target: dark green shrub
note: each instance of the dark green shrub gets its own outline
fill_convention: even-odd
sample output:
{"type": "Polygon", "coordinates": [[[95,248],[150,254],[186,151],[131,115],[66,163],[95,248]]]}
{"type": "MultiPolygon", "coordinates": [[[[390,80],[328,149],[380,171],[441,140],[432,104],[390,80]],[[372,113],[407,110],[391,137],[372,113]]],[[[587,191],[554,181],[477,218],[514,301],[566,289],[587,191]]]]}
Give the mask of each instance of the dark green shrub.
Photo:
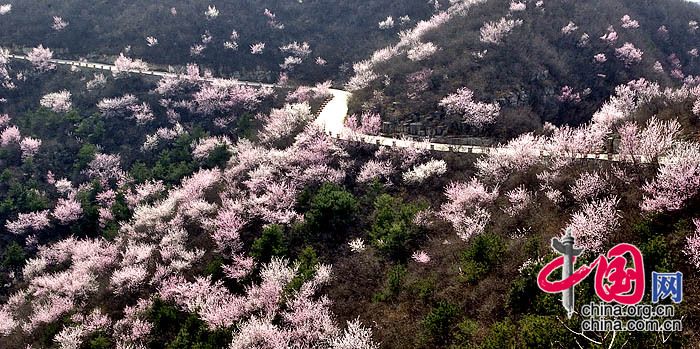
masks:
{"type": "MultiPolygon", "coordinates": [[[[562,309],[559,295],[546,293],[540,290],[537,284],[537,276],[543,265],[540,263],[535,263],[524,269],[520,273],[511,284],[507,294],[507,306],[514,312],[523,314],[531,312],[535,312],[541,315],[553,315],[562,314],[562,309]]],[[[577,296],[579,290],[585,286],[583,282],[577,288],[577,296]]],[[[552,275],[550,279],[556,279],[557,275],[552,275]]]]}
{"type": "Polygon", "coordinates": [[[222,266],[224,262],[221,256],[216,256],[209,262],[208,262],[204,269],[204,274],[212,276],[212,280],[219,280],[223,279],[224,275],[222,266]]]}
{"type": "Polygon", "coordinates": [[[465,319],[457,325],[457,328],[452,332],[453,341],[452,339],[453,345],[449,348],[471,348],[475,346],[474,339],[476,334],[479,329],[479,325],[476,321],[469,319],[465,319]]]}
{"type": "Polygon", "coordinates": [[[502,239],[494,234],[486,233],[477,236],[473,239],[471,245],[463,252],[461,260],[462,278],[469,283],[474,283],[478,281],[491,271],[499,262],[502,255],[505,251],[505,245],[502,239]]]}
{"type": "Polygon", "coordinates": [[[386,284],[383,290],[373,296],[373,300],[380,302],[386,301],[394,297],[398,296],[402,288],[403,282],[406,272],[406,268],[402,265],[396,265],[389,270],[387,274],[386,280],[386,284]]]}
{"type": "Polygon", "coordinates": [[[435,291],[435,281],[431,279],[421,279],[416,281],[409,285],[410,289],[410,293],[420,300],[425,303],[429,303],[432,299],[435,291]]]}
{"type": "Polygon", "coordinates": [[[517,333],[516,332],[516,326],[508,319],[496,323],[492,326],[489,333],[481,344],[481,349],[501,349],[514,348],[516,344],[517,333]]]}
{"type": "Polygon", "coordinates": [[[109,338],[104,334],[103,333],[99,333],[97,334],[92,336],[87,342],[87,349],[109,349],[113,347],[111,342],[109,338]]]}
{"type": "Polygon", "coordinates": [[[430,313],[423,319],[422,323],[426,338],[430,341],[437,344],[443,344],[448,341],[451,330],[454,325],[454,319],[458,316],[459,312],[458,308],[454,305],[446,302],[440,302],[436,307],[432,309],[430,313]]]}
{"type": "Polygon", "coordinates": [[[224,145],[217,147],[211,151],[209,155],[202,165],[202,167],[209,169],[217,167],[220,168],[224,168],[231,156],[232,155],[228,149],[228,147],[224,145]]]}
{"type": "Polygon", "coordinates": [[[667,272],[671,271],[672,265],[671,258],[673,254],[669,251],[665,236],[656,236],[643,242],[640,247],[643,256],[645,269],[646,277],[650,279],[652,271],[663,272],[667,272]]]}
{"type": "Polygon", "coordinates": [[[272,224],[274,225],[269,225],[264,228],[261,237],[254,241],[251,247],[251,256],[255,258],[258,261],[266,263],[270,261],[273,256],[284,256],[287,252],[285,245],[284,232],[284,228],[280,225],[272,224]]]}
{"type": "Polygon", "coordinates": [[[86,143],[80,148],[78,152],[77,157],[75,164],[75,170],[81,170],[85,169],[90,162],[94,159],[96,154],[98,150],[96,146],[90,143],[86,143]]]}
{"type": "Polygon", "coordinates": [[[301,251],[295,263],[298,267],[298,275],[292,280],[288,286],[289,290],[298,290],[303,283],[313,278],[315,274],[316,270],[316,266],[319,264],[317,255],[315,251],[312,247],[307,247],[301,251]]]}
{"type": "Polygon", "coordinates": [[[370,236],[374,245],[381,251],[391,258],[399,260],[404,260],[408,258],[410,253],[418,243],[422,236],[422,230],[412,223],[416,213],[421,209],[418,205],[410,204],[404,204],[400,198],[395,198],[387,194],[383,194],[376,198],[374,205],[373,222],[370,232],[370,236]]]}
{"type": "Polygon", "coordinates": [[[5,250],[3,254],[2,267],[10,267],[17,268],[23,266],[25,262],[26,256],[25,252],[22,246],[17,243],[18,242],[12,241],[5,250]]]}
{"type": "Polygon", "coordinates": [[[356,199],[353,195],[337,185],[325,183],[311,199],[309,210],[305,215],[305,224],[302,228],[306,236],[313,237],[319,237],[323,240],[331,242],[338,242],[343,240],[344,234],[350,225],[354,224],[356,214],[358,210],[358,204],[356,199]]]}
{"type": "Polygon", "coordinates": [[[211,331],[206,324],[195,315],[183,312],[157,298],[149,313],[149,320],[153,325],[153,329],[151,335],[152,340],[149,347],[154,349],[158,348],[179,349],[191,348],[206,349],[215,349],[227,347],[230,344],[232,337],[230,330],[223,329],[215,331],[211,331]]]}
{"type": "MultiPolygon", "coordinates": [[[[551,316],[527,315],[519,321],[520,332],[520,347],[525,348],[551,348],[570,347],[567,343],[568,334],[566,328],[551,316]]],[[[568,343],[573,345],[575,343],[568,343]]]]}

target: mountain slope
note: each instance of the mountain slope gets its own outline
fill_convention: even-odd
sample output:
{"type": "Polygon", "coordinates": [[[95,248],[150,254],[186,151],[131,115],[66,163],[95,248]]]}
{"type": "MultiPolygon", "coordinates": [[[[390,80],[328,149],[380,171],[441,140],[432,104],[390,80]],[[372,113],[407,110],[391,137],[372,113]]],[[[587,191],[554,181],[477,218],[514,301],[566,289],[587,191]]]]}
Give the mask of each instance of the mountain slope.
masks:
{"type": "Polygon", "coordinates": [[[430,15],[432,7],[423,0],[354,2],[300,1],[218,1],[196,2],[181,0],[165,2],[119,0],[115,1],[92,1],[88,4],[79,0],[57,1],[41,0],[7,0],[14,7],[0,22],[0,45],[7,47],[17,46],[32,47],[42,44],[53,49],[63,57],[73,57],[91,55],[117,55],[127,46],[131,47],[131,54],[152,63],[181,65],[185,62],[199,63],[223,73],[247,74],[251,71],[264,71],[266,79],[276,79],[285,55],[277,48],[291,42],[309,42],[313,51],[311,57],[296,75],[311,80],[328,79],[337,73],[340,65],[357,60],[389,42],[393,37],[393,33],[380,30],[377,24],[388,16],[410,16],[414,21],[430,15]],[[207,31],[213,37],[200,56],[190,56],[190,48],[202,42],[201,36],[207,31]],[[229,41],[233,29],[239,33],[237,52],[223,48],[224,41],[229,41]],[[59,16],[70,24],[59,32],[52,29],[52,16],[59,16]],[[249,46],[258,42],[266,43],[266,48],[262,55],[251,55],[249,46]],[[213,5],[220,13],[216,18],[207,19],[204,13],[213,5]],[[329,62],[325,67],[315,66],[314,59],[318,55],[329,62]],[[159,40],[158,46],[149,47],[145,41],[149,35],[159,40]],[[265,14],[267,8],[275,17],[276,29],[265,14]]]}
{"type": "Polygon", "coordinates": [[[369,109],[379,112],[387,123],[384,131],[391,133],[409,133],[419,135],[476,135],[495,138],[500,140],[514,137],[523,132],[538,129],[546,122],[575,125],[588,121],[592,115],[612,93],[616,86],[641,77],[658,82],[663,86],[678,85],[682,79],[670,75],[675,68],[685,76],[699,74],[697,50],[700,45],[700,34],[691,28],[692,22],[700,19],[700,6],[678,0],[656,1],[546,1],[539,7],[535,1],[522,2],[525,10],[510,10],[511,1],[495,0],[471,7],[467,15],[457,16],[424,36],[422,42],[435,44],[439,50],[423,60],[413,61],[402,55],[376,65],[373,70],[378,77],[369,86],[355,93],[354,110],[369,109]],[[495,101],[501,106],[501,115],[494,124],[479,128],[465,126],[460,116],[448,115],[438,104],[441,99],[463,87],[473,90],[477,101],[495,101]],[[497,21],[501,18],[522,22],[503,37],[499,44],[487,43],[480,40],[480,29],[488,22],[497,21]],[[643,51],[641,62],[626,64],[617,57],[617,52],[626,42],[643,51]],[[632,24],[623,25],[621,19],[626,15],[639,24],[638,29],[632,24]],[[602,38],[613,30],[618,38],[608,43],[602,38]],[[561,92],[566,85],[572,89],[568,99],[561,92]],[[598,62],[593,58],[599,54],[605,55],[605,62],[598,62]],[[662,72],[653,69],[656,62],[661,63],[662,72]],[[567,34],[564,29],[570,22],[573,29],[567,34]],[[672,54],[679,60],[673,63],[672,54]]]}

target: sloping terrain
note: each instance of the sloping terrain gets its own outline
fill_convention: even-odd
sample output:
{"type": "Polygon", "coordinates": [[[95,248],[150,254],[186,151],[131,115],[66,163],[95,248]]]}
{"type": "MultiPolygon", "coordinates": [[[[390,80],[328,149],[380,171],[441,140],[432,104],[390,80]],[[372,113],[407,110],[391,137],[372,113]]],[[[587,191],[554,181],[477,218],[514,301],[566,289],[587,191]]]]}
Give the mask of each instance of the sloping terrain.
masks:
{"type": "Polygon", "coordinates": [[[311,82],[337,78],[340,66],[358,60],[394,39],[397,30],[380,30],[377,24],[388,16],[409,16],[412,23],[429,16],[432,11],[431,5],[422,0],[403,1],[339,2],[317,1],[223,1],[197,2],[181,0],[164,2],[119,0],[115,1],[93,1],[88,4],[80,0],[55,1],[45,0],[10,0],[12,12],[0,20],[0,45],[7,47],[32,47],[42,44],[55,50],[60,57],[69,58],[94,54],[116,56],[129,45],[132,54],[150,63],[180,65],[187,63],[199,63],[221,73],[260,77],[270,81],[275,81],[285,56],[278,48],[295,41],[309,43],[312,53],[296,75],[311,82]],[[58,31],[52,29],[52,16],[60,17],[69,24],[65,29],[58,31]],[[262,42],[267,46],[261,55],[251,55],[250,45],[262,42]],[[218,17],[208,18],[204,13],[213,5],[219,12],[218,17]],[[191,56],[190,49],[196,45],[206,46],[200,55],[191,56]],[[327,65],[320,67],[314,64],[316,56],[327,60],[327,65]],[[150,36],[158,40],[157,46],[149,47],[145,39],[150,36]],[[237,50],[224,48],[225,41],[238,43],[237,50]],[[202,38],[207,32],[212,38],[210,43],[203,43],[202,38]],[[234,29],[238,34],[238,40],[230,40],[234,29]],[[265,15],[265,9],[275,16],[274,20],[265,15]]]}
{"type": "Polygon", "coordinates": [[[427,136],[482,136],[500,140],[509,139],[523,132],[541,128],[545,122],[576,125],[589,121],[591,116],[614,91],[616,86],[641,77],[658,82],[663,86],[679,86],[685,77],[699,75],[698,50],[700,46],[700,32],[694,29],[700,16],[700,5],[683,1],[566,1],[522,2],[523,7],[511,8],[510,1],[496,0],[472,6],[466,15],[454,16],[447,22],[426,33],[420,42],[435,44],[436,52],[417,61],[400,55],[378,64],[374,68],[375,78],[369,86],[355,93],[353,110],[367,109],[380,113],[387,123],[384,132],[427,136]],[[481,127],[465,124],[461,115],[449,115],[439,101],[461,88],[473,90],[475,100],[498,103],[502,111],[494,123],[481,127]],[[482,41],[480,31],[488,22],[498,22],[500,18],[523,22],[502,35],[498,43],[482,41]],[[641,61],[627,64],[616,51],[628,42],[642,52],[641,61]],[[627,15],[630,19],[626,25],[621,19],[627,15]]]}
{"type": "MultiPolygon", "coordinates": [[[[695,348],[700,342],[700,81],[696,76],[697,6],[673,0],[632,2],[555,0],[514,2],[495,0],[361,2],[299,1],[205,3],[179,0],[167,5],[137,1],[98,1],[86,8],[83,1],[23,1],[0,6],[0,65],[0,348],[120,349],[143,348],[311,348],[336,349],[421,348],[695,348]],[[684,328],[677,332],[580,331],[583,318],[578,312],[568,319],[559,295],[541,292],[536,281],[541,268],[555,257],[550,240],[570,231],[584,251],[576,264],[589,263],[619,243],[635,244],[642,252],[647,286],[653,272],[683,272],[684,300],[673,307],[684,328]],[[427,135],[440,128],[446,141],[465,136],[494,145],[486,153],[448,152],[359,142],[355,139],[382,132],[427,135]],[[110,72],[55,64],[53,58],[84,58],[115,64],[110,72]],[[163,70],[171,63],[178,73],[159,77],[133,73],[144,68],[141,58],[163,70]],[[350,116],[341,124],[347,92],[330,89],[329,79],[351,91],[350,116]],[[233,29],[239,30],[238,51],[223,48],[233,29]],[[247,86],[231,76],[281,83],[247,86]],[[269,43],[258,56],[248,46],[260,40],[269,43]],[[602,152],[615,162],[577,156],[602,152]],[[9,59],[22,49],[28,60],[9,59]],[[191,47],[205,45],[200,55],[192,55],[191,47]],[[316,64],[316,55],[327,58],[327,65],[316,64]],[[328,135],[329,130],[347,135],[341,139],[328,135]]],[[[597,301],[592,275],[576,287],[576,308],[597,301]]],[[[641,303],[652,302],[648,286],[641,303]]]]}

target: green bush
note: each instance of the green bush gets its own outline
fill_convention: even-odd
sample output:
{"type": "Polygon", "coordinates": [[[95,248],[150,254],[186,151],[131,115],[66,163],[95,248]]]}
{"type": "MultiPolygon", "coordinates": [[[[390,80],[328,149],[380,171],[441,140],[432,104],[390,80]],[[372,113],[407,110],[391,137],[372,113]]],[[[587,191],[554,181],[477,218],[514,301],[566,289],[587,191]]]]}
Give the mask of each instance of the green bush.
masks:
{"type": "Polygon", "coordinates": [[[505,244],[499,236],[490,233],[487,233],[476,236],[473,240],[471,244],[463,253],[461,259],[462,278],[469,283],[474,283],[478,281],[491,271],[499,262],[502,255],[505,251],[505,244]]]}
{"type": "Polygon", "coordinates": [[[232,337],[230,330],[223,329],[215,331],[211,331],[206,324],[194,314],[190,314],[183,312],[157,298],[149,313],[149,319],[153,326],[151,334],[152,339],[149,348],[186,349],[194,348],[201,349],[215,349],[227,347],[230,344],[232,337]]]}
{"type": "MultiPolygon", "coordinates": [[[[516,313],[525,314],[530,312],[534,312],[541,315],[560,315],[563,313],[559,294],[551,294],[541,291],[537,283],[537,276],[543,265],[540,263],[531,265],[523,270],[512,282],[507,294],[507,307],[516,313]]],[[[577,292],[577,296],[587,285],[585,281],[576,288],[577,292]]],[[[561,276],[552,275],[549,279],[556,279],[561,276]]],[[[545,260],[551,260],[548,256],[545,260]]],[[[581,298],[577,298],[578,303],[581,298]]]]}
{"type": "Polygon", "coordinates": [[[232,155],[227,146],[223,145],[215,148],[211,152],[207,158],[204,162],[202,166],[205,168],[209,169],[217,167],[220,168],[225,168],[225,166],[232,155]]]}
{"type": "Polygon", "coordinates": [[[514,348],[516,344],[517,333],[516,332],[516,326],[508,319],[495,323],[491,328],[489,333],[481,344],[481,349],[501,349],[514,348]]]}
{"type": "Polygon", "coordinates": [[[90,162],[94,159],[96,154],[98,150],[96,146],[90,143],[86,143],[79,149],[76,160],[75,165],[75,170],[81,170],[85,169],[90,162]]]}
{"type": "Polygon", "coordinates": [[[411,294],[420,300],[425,303],[429,303],[432,299],[435,291],[435,281],[431,279],[420,279],[409,285],[411,294]]]}
{"type": "Polygon", "coordinates": [[[111,209],[113,216],[115,221],[123,221],[128,220],[131,216],[131,212],[125,198],[121,193],[116,196],[115,201],[111,209]]]}
{"type": "Polygon", "coordinates": [[[12,199],[14,203],[14,210],[21,212],[31,212],[43,210],[51,207],[48,199],[42,194],[40,189],[41,187],[37,181],[32,179],[32,180],[25,182],[18,182],[12,183],[7,193],[7,197],[12,199]]]}
{"type": "Polygon", "coordinates": [[[255,258],[257,261],[265,263],[269,262],[274,256],[283,256],[287,253],[284,235],[284,228],[280,225],[273,224],[266,226],[263,230],[262,236],[254,241],[251,247],[251,256],[255,258]]]}
{"type": "Polygon", "coordinates": [[[387,194],[381,194],[375,201],[374,205],[373,222],[370,232],[370,236],[374,245],[381,251],[391,258],[398,260],[405,260],[409,257],[410,253],[418,243],[422,237],[422,230],[413,223],[414,216],[422,207],[412,204],[406,204],[399,198],[395,198],[387,194]]]}
{"type": "Polygon", "coordinates": [[[134,178],[137,183],[143,183],[149,180],[152,177],[151,168],[143,162],[139,161],[134,163],[129,171],[130,176],[134,178]]]}
{"type": "Polygon", "coordinates": [[[461,348],[471,348],[475,346],[474,339],[476,334],[479,329],[479,324],[475,321],[470,319],[466,319],[459,323],[456,329],[452,332],[453,341],[452,339],[453,344],[449,347],[454,349],[461,348]]]}
{"type": "MultiPolygon", "coordinates": [[[[519,321],[520,331],[520,347],[525,348],[551,348],[570,347],[567,343],[568,334],[566,329],[557,321],[551,316],[527,315],[519,321]]],[[[568,343],[572,345],[575,343],[568,343]]]]}
{"type": "Polygon", "coordinates": [[[295,263],[298,267],[298,275],[292,280],[288,286],[289,290],[298,290],[303,283],[311,279],[315,276],[316,267],[319,263],[317,255],[315,251],[312,247],[307,247],[301,251],[295,263]]]}
{"type": "Polygon", "coordinates": [[[152,166],[151,174],[153,178],[162,180],[168,184],[177,184],[185,177],[190,175],[199,167],[195,162],[191,154],[191,145],[193,141],[207,135],[199,128],[195,128],[188,134],[184,134],[180,136],[166,149],[160,152],[156,161],[152,166]]]}
{"type": "Polygon", "coordinates": [[[107,128],[105,120],[100,114],[92,114],[92,115],[85,117],[79,122],[75,128],[75,133],[79,136],[85,139],[91,143],[98,144],[106,137],[107,133],[107,128]]]}
{"type": "Polygon", "coordinates": [[[166,344],[165,348],[170,349],[214,349],[223,348],[229,345],[232,337],[229,331],[222,330],[211,332],[206,324],[195,315],[190,314],[181,325],[179,330],[174,339],[166,344]]]}
{"type": "Polygon", "coordinates": [[[210,275],[214,281],[218,280],[222,280],[224,277],[223,267],[224,261],[221,256],[216,256],[209,262],[208,262],[204,269],[204,275],[210,275]]]}
{"type": "Polygon", "coordinates": [[[26,255],[24,250],[22,246],[17,243],[18,242],[12,241],[5,250],[3,254],[2,267],[11,267],[16,268],[21,267],[25,264],[26,255]]]}
{"type": "Polygon", "coordinates": [[[103,333],[99,333],[97,334],[92,336],[87,342],[87,349],[109,349],[113,347],[111,342],[109,338],[103,333]]]}
{"type": "Polygon", "coordinates": [[[640,247],[643,256],[646,276],[649,279],[652,271],[663,272],[667,272],[671,271],[672,265],[671,258],[673,254],[669,251],[665,236],[657,236],[643,242],[640,247]]]}
{"type": "Polygon", "coordinates": [[[308,212],[304,213],[306,222],[302,228],[304,233],[311,238],[316,237],[329,242],[338,242],[343,241],[344,235],[350,225],[355,224],[355,216],[358,210],[359,206],[355,197],[350,193],[338,186],[330,183],[325,183],[311,199],[308,212]]]}
{"type": "Polygon", "coordinates": [[[407,272],[405,266],[401,265],[396,265],[390,269],[387,273],[386,280],[386,284],[384,288],[381,292],[377,293],[372,297],[375,302],[381,302],[386,301],[394,297],[398,296],[402,288],[404,278],[407,272]]]}
{"type": "Polygon", "coordinates": [[[454,325],[453,323],[459,312],[458,308],[454,305],[446,302],[440,302],[436,307],[432,309],[430,313],[426,315],[422,322],[425,337],[430,341],[437,344],[444,344],[448,342],[451,330],[454,325]]]}

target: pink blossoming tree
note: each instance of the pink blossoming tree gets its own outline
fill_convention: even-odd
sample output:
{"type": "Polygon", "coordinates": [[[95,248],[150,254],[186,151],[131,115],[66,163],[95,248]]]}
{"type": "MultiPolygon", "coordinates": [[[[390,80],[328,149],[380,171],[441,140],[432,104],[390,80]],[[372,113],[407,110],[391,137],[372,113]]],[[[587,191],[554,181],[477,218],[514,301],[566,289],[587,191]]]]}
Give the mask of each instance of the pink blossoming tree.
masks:
{"type": "Polygon", "coordinates": [[[600,252],[607,237],[619,227],[619,214],[616,208],[619,200],[616,196],[611,196],[606,198],[590,202],[584,204],[581,210],[573,215],[570,223],[566,229],[571,229],[573,235],[576,239],[578,245],[592,252],[600,252]]]}
{"type": "Polygon", "coordinates": [[[492,22],[485,22],[480,31],[480,40],[485,43],[492,44],[500,44],[503,40],[513,29],[522,25],[524,21],[517,19],[518,20],[502,18],[498,21],[492,22]]]}
{"type": "Polygon", "coordinates": [[[68,27],[69,23],[62,18],[54,15],[53,20],[52,28],[56,31],[61,31],[68,27]]]}
{"type": "Polygon", "coordinates": [[[673,148],[667,155],[666,161],[660,167],[656,178],[652,181],[648,182],[643,188],[646,194],[642,203],[642,209],[646,211],[656,212],[673,211],[683,208],[686,202],[697,195],[700,190],[700,146],[695,143],[685,143],[681,142],[676,144],[673,148]]]}
{"type": "Polygon", "coordinates": [[[71,98],[71,92],[64,90],[62,91],[48,94],[43,96],[40,101],[40,105],[53,111],[59,113],[66,113],[71,109],[72,105],[71,98]]]}
{"type": "Polygon", "coordinates": [[[496,103],[486,103],[474,101],[474,92],[467,88],[461,88],[456,93],[449,95],[441,100],[439,105],[445,108],[448,114],[454,114],[462,116],[465,123],[472,126],[479,128],[494,122],[500,111],[500,106],[496,103]]]}
{"type": "Polygon", "coordinates": [[[642,61],[643,51],[637,48],[631,43],[627,42],[621,47],[616,49],[615,52],[616,57],[623,62],[626,66],[630,66],[634,64],[638,63],[642,61]]]}
{"type": "Polygon", "coordinates": [[[53,56],[53,52],[49,48],[45,48],[41,45],[37,46],[39,47],[34,48],[27,54],[27,58],[34,67],[38,70],[43,72],[55,69],[56,65],[50,61],[53,56]]]}
{"type": "Polygon", "coordinates": [[[20,143],[20,148],[22,155],[21,155],[23,159],[30,158],[37,154],[42,143],[43,142],[39,139],[28,137],[24,137],[20,143]]]}
{"type": "Polygon", "coordinates": [[[120,56],[115,60],[114,64],[115,68],[113,71],[113,76],[117,77],[125,75],[132,71],[144,71],[148,70],[148,65],[143,61],[139,59],[134,59],[127,57],[122,53],[120,53],[120,56]]]}

